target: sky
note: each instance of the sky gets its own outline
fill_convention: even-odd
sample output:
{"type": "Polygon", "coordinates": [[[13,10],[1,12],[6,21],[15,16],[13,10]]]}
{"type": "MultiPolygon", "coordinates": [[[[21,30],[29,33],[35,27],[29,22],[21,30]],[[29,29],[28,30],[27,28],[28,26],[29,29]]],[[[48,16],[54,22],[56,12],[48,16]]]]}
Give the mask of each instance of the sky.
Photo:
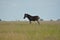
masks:
{"type": "Polygon", "coordinates": [[[29,20],[27,19],[23,19],[25,13],[27,13],[33,16],[37,15],[42,19],[47,20],[54,19],[52,20],[60,19],[60,0],[0,0],[0,19],[9,21],[20,20],[29,20]]]}

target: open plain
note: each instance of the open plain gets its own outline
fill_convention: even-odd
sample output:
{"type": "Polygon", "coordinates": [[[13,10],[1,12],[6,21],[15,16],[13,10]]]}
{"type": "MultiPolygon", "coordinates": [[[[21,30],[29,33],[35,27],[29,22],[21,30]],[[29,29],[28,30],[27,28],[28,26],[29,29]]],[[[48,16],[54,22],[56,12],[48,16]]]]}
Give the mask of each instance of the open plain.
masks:
{"type": "Polygon", "coordinates": [[[41,21],[40,24],[36,23],[37,22],[32,22],[32,24],[29,24],[29,22],[25,22],[15,21],[7,21],[9,22],[5,21],[1,21],[0,24],[0,40],[60,40],[60,21],[41,21]]]}

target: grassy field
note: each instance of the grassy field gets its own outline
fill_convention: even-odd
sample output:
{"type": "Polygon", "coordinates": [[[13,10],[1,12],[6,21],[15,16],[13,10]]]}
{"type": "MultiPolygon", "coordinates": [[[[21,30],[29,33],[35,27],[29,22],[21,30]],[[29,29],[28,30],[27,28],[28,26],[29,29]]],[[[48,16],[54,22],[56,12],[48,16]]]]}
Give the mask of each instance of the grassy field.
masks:
{"type": "Polygon", "coordinates": [[[19,21],[15,22],[11,21],[12,22],[0,22],[0,40],[60,40],[60,22],[56,21],[50,21],[52,22],[48,21],[41,22],[41,24],[34,23],[30,24],[27,22],[17,22],[19,21]]]}

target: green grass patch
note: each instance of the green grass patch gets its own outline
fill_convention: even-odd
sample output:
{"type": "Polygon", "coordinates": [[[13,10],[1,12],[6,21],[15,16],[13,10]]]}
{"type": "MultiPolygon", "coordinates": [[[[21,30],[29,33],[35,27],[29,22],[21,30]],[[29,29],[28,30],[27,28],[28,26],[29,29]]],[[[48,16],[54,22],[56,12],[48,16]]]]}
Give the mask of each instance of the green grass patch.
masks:
{"type": "Polygon", "coordinates": [[[0,40],[60,40],[60,22],[55,22],[51,21],[53,22],[41,22],[41,24],[34,23],[30,24],[27,22],[0,22],[0,40]]]}

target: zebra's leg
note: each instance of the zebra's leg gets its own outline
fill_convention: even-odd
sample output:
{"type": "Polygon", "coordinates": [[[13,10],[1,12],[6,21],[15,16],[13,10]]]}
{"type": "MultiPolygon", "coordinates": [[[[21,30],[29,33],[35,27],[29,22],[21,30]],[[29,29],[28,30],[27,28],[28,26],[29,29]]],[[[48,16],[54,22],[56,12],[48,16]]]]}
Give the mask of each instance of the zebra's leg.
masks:
{"type": "Polygon", "coordinates": [[[41,24],[39,23],[41,22],[37,21],[38,24],[41,24]]]}
{"type": "Polygon", "coordinates": [[[31,21],[29,21],[30,23],[31,25],[31,21]]]}

